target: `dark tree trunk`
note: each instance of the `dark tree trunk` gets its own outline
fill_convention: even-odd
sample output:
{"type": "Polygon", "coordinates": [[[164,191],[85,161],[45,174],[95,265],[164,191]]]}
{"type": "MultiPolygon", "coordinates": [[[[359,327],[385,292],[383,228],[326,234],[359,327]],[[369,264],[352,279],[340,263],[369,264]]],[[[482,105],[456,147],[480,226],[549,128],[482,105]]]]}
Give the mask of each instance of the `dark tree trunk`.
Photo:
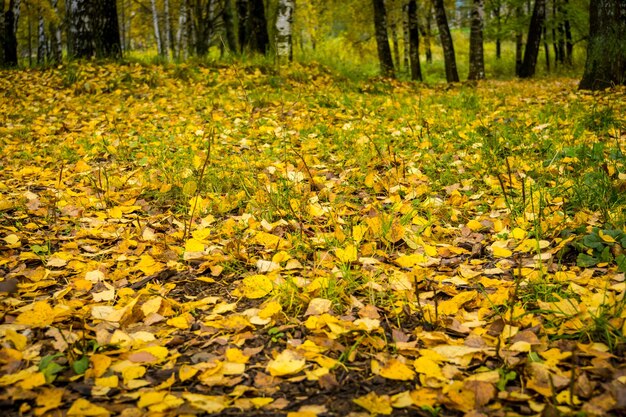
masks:
{"type": "Polygon", "coordinates": [[[432,51],[431,47],[432,37],[432,7],[429,1],[427,4],[428,11],[427,9],[426,22],[424,30],[422,34],[425,40],[425,50],[426,60],[428,63],[432,63],[432,51]]]}
{"type": "Polygon", "coordinates": [[[116,0],[100,0],[93,3],[98,6],[94,8],[95,44],[97,56],[103,58],[120,58],[122,49],[121,44],[118,17],[116,0]]]}
{"type": "Polygon", "coordinates": [[[235,14],[234,6],[232,0],[226,0],[224,4],[224,9],[223,14],[226,36],[227,43],[229,50],[233,53],[237,53],[238,51],[236,30],[235,21],[235,14]]]}
{"type": "MultiPolygon", "coordinates": [[[[515,74],[519,76],[522,65],[523,59],[523,50],[524,46],[523,39],[523,34],[520,29],[516,29],[515,42],[516,42],[515,59],[515,74]]],[[[524,15],[522,6],[518,6],[516,9],[516,16],[518,20],[522,19],[524,15]]]]}
{"type": "Polygon", "coordinates": [[[443,0],[433,0],[435,15],[440,35],[441,43],[444,51],[444,55],[446,78],[448,82],[458,82],[459,80],[452,37],[449,28],[445,10],[443,0]]]}
{"type": "Polygon", "coordinates": [[[373,0],[374,14],[374,18],[376,41],[379,61],[382,75],[388,77],[393,77],[394,75],[393,60],[388,40],[386,18],[386,12],[384,4],[384,0],[373,0]]]}
{"type": "Polygon", "coordinates": [[[565,7],[563,12],[564,16],[565,45],[565,50],[564,55],[565,61],[568,65],[572,65],[573,42],[572,38],[571,27],[570,22],[568,16],[568,10],[569,0],[564,0],[565,7]]]}
{"type": "Polygon", "coordinates": [[[484,54],[483,41],[484,7],[484,3],[483,0],[473,0],[471,14],[470,52],[470,57],[469,74],[468,79],[473,80],[480,80],[485,78],[484,54]]]}
{"type": "Polygon", "coordinates": [[[496,23],[496,37],[495,41],[496,45],[496,59],[501,59],[501,35],[502,31],[501,12],[501,4],[497,3],[493,11],[496,23]]]}
{"type": "Polygon", "coordinates": [[[409,4],[405,3],[402,8],[403,14],[402,12],[403,20],[402,18],[403,40],[403,67],[405,70],[410,72],[410,55],[409,22],[409,4]]]}
{"type": "Polygon", "coordinates": [[[236,5],[238,20],[238,32],[239,50],[243,53],[247,45],[248,41],[247,33],[248,21],[248,0],[237,0],[236,5]]]}
{"type": "Polygon", "coordinates": [[[267,26],[267,21],[265,15],[265,10],[263,0],[248,0],[248,27],[247,34],[248,44],[251,51],[262,54],[268,53],[269,45],[269,38],[267,26]]]}
{"type": "Polygon", "coordinates": [[[544,25],[543,30],[543,51],[546,56],[546,71],[550,72],[550,47],[548,44],[548,30],[544,25]]]}
{"type": "Polygon", "coordinates": [[[421,67],[419,57],[419,38],[418,17],[416,0],[410,0],[408,4],[409,35],[409,46],[411,78],[413,80],[422,81],[421,67]]]}
{"type": "Polygon", "coordinates": [[[592,0],[590,4],[590,22],[589,39],[587,45],[587,56],[584,74],[579,85],[579,89],[600,90],[613,86],[626,84],[626,0],[592,0]]]}
{"type": "Polygon", "coordinates": [[[555,69],[559,63],[562,64],[564,59],[563,56],[564,49],[563,38],[563,25],[560,19],[562,12],[561,8],[557,4],[557,0],[552,0],[552,22],[553,22],[551,31],[552,37],[553,48],[555,57],[554,61],[555,65],[555,69]]]}
{"type": "Polygon", "coordinates": [[[17,27],[19,16],[20,0],[10,0],[7,10],[0,9],[3,13],[0,17],[0,28],[1,46],[2,50],[0,52],[1,57],[0,62],[0,66],[9,67],[14,67],[18,65],[17,46],[17,27]]]}
{"type": "Polygon", "coordinates": [[[523,62],[518,75],[522,78],[531,78],[535,73],[536,65],[543,28],[545,20],[545,0],[535,0],[525,49],[523,62]]]}

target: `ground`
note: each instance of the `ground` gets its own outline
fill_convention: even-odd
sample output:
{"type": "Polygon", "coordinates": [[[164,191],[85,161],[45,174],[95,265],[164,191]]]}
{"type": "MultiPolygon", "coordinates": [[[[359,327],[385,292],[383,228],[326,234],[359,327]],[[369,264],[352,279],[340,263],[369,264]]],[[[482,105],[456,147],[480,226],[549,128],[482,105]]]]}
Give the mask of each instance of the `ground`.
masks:
{"type": "Polygon", "coordinates": [[[346,79],[316,65],[281,68],[259,65],[208,66],[80,63],[49,70],[5,71],[0,78],[0,336],[0,407],[5,415],[96,416],[244,415],[248,416],[405,415],[427,416],[620,415],[626,411],[626,370],[624,358],[625,221],[624,90],[618,88],[599,93],[577,92],[577,80],[568,78],[434,85],[378,79],[346,79]]]}

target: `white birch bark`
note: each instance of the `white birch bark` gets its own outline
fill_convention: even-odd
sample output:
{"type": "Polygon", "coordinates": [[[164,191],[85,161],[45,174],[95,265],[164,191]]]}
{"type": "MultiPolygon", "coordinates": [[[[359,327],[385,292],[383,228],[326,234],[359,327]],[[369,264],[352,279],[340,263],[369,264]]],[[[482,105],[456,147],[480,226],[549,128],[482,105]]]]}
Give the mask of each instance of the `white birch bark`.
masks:
{"type": "Polygon", "coordinates": [[[187,16],[188,14],[186,1],[182,1],[179,13],[178,26],[176,35],[176,39],[177,59],[185,59],[187,56],[187,16]]]}
{"type": "Polygon", "coordinates": [[[165,55],[169,57],[169,52],[171,48],[172,43],[171,32],[170,17],[169,4],[169,0],[164,0],[164,7],[165,29],[165,45],[164,49],[165,55]]]}
{"type": "Polygon", "coordinates": [[[158,54],[162,56],[164,55],[163,51],[164,51],[160,33],[158,15],[157,8],[155,0],[151,0],[151,5],[153,25],[155,37],[157,45],[158,54]]]}
{"type": "Polygon", "coordinates": [[[291,59],[292,53],[292,24],[294,5],[294,0],[279,0],[276,21],[276,29],[277,33],[276,38],[276,47],[279,60],[291,59]]]}

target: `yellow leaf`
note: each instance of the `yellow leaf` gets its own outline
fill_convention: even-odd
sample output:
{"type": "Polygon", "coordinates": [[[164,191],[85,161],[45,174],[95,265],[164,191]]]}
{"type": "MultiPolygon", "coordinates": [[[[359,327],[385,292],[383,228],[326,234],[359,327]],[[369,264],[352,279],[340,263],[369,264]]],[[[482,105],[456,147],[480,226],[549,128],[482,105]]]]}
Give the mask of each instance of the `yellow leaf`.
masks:
{"type": "Polygon", "coordinates": [[[471,219],[466,225],[469,229],[473,231],[477,231],[483,228],[484,226],[478,221],[474,219],[471,219]]]}
{"type": "Polygon", "coordinates": [[[353,398],[353,402],[365,409],[369,412],[374,415],[378,414],[389,415],[394,411],[391,405],[391,398],[387,395],[383,395],[379,396],[373,391],[365,395],[354,399],[353,398]]]}
{"type": "Polygon", "coordinates": [[[465,291],[456,295],[452,298],[448,300],[441,301],[439,304],[439,310],[440,314],[449,315],[455,315],[464,304],[476,298],[478,292],[474,291],[465,291]]]}
{"type": "Polygon", "coordinates": [[[277,356],[275,360],[270,360],[267,366],[267,371],[273,376],[283,376],[297,373],[303,370],[306,362],[299,354],[292,350],[286,349],[277,356]]]}
{"type": "Polygon", "coordinates": [[[148,406],[162,402],[167,394],[168,393],[164,391],[158,392],[153,391],[149,391],[141,394],[137,403],[137,407],[142,408],[148,407],[148,406]]]}
{"type": "Polygon", "coordinates": [[[144,376],[146,372],[146,368],[144,366],[132,365],[134,366],[129,366],[125,368],[122,372],[122,376],[125,384],[134,379],[140,378],[140,377],[144,376]]]}
{"type": "Polygon", "coordinates": [[[273,398],[269,397],[254,397],[250,399],[251,403],[257,408],[259,408],[269,404],[273,402],[274,400],[273,398]]]}
{"type": "Polygon", "coordinates": [[[119,219],[123,218],[123,215],[124,213],[121,207],[120,206],[117,206],[113,207],[108,210],[109,217],[113,218],[114,219],[119,219]]]}
{"type": "Polygon", "coordinates": [[[427,357],[422,356],[414,361],[413,365],[415,369],[418,373],[423,374],[429,377],[440,379],[445,379],[439,366],[435,361],[427,357]]]}
{"type": "Polygon", "coordinates": [[[119,377],[116,375],[110,375],[112,376],[104,377],[99,377],[94,379],[94,384],[99,387],[116,388],[119,386],[119,377]]]}
{"type": "Polygon", "coordinates": [[[207,413],[218,413],[222,411],[227,407],[228,403],[226,396],[212,396],[185,392],[182,394],[182,398],[189,402],[192,407],[203,411],[207,413]]]}
{"type": "Polygon", "coordinates": [[[494,257],[505,258],[510,257],[512,256],[512,252],[508,249],[498,246],[493,245],[491,246],[493,253],[494,257]]]}
{"type": "Polygon", "coordinates": [[[21,246],[20,238],[16,235],[14,234],[10,234],[5,237],[4,236],[4,240],[10,248],[17,248],[21,246]]]}
{"type": "Polygon", "coordinates": [[[34,303],[32,310],[26,311],[18,315],[15,321],[16,324],[21,324],[33,327],[45,327],[51,325],[55,319],[54,311],[46,301],[39,301],[34,303]]]}
{"type": "Polygon", "coordinates": [[[356,244],[360,243],[363,239],[367,230],[367,226],[365,225],[357,225],[353,227],[352,232],[353,238],[356,244]]]}
{"type": "Polygon", "coordinates": [[[183,382],[192,378],[200,371],[198,369],[186,364],[182,364],[179,370],[179,379],[183,382]]]}
{"type": "Polygon", "coordinates": [[[44,388],[40,394],[36,397],[36,403],[38,407],[34,411],[35,416],[39,416],[43,415],[50,410],[58,408],[62,403],[62,399],[64,391],[63,389],[49,388],[44,388]]]}
{"type": "Polygon", "coordinates": [[[263,307],[258,313],[259,317],[264,319],[269,318],[277,314],[282,311],[282,307],[279,303],[275,301],[271,301],[263,306],[263,307]]]}
{"type": "Polygon", "coordinates": [[[527,233],[527,232],[522,229],[518,227],[517,227],[512,230],[511,235],[514,238],[518,240],[524,239],[526,237],[527,233]]]}
{"type": "Polygon", "coordinates": [[[268,276],[264,275],[252,275],[244,278],[240,289],[244,296],[251,299],[256,299],[264,297],[273,291],[273,284],[271,280],[268,276]]]}
{"type": "Polygon", "coordinates": [[[110,412],[105,408],[91,403],[87,400],[82,398],[78,398],[72,405],[68,411],[66,416],[86,417],[84,416],[93,417],[106,417],[110,416],[110,412]]]}
{"type": "Polygon", "coordinates": [[[190,325],[190,324],[193,320],[193,318],[189,313],[185,313],[181,315],[170,319],[168,319],[166,323],[170,326],[181,329],[188,329],[190,325]]]}
{"type": "Polygon", "coordinates": [[[410,255],[403,255],[399,257],[395,260],[396,264],[404,268],[410,268],[416,265],[428,262],[427,258],[424,255],[417,253],[410,255]]]}
{"type": "Polygon", "coordinates": [[[5,333],[5,337],[8,341],[12,342],[14,347],[19,351],[23,351],[26,347],[28,338],[12,329],[8,329],[5,333]]]}
{"type": "Polygon", "coordinates": [[[380,376],[388,379],[397,380],[401,380],[405,381],[412,380],[415,376],[415,372],[411,369],[405,364],[398,360],[394,358],[389,360],[380,370],[380,376]]]}
{"type": "Polygon", "coordinates": [[[192,239],[187,240],[185,244],[185,252],[203,252],[205,248],[205,244],[202,242],[194,238],[190,238],[192,239]]]}
{"type": "Polygon", "coordinates": [[[335,252],[338,259],[343,263],[348,263],[353,262],[357,260],[357,248],[353,245],[349,244],[344,248],[337,248],[335,252]]]}
{"type": "Polygon", "coordinates": [[[100,377],[104,374],[111,364],[112,360],[109,356],[102,354],[93,354],[90,359],[92,366],[92,372],[94,377],[100,377]]]}
{"type": "Polygon", "coordinates": [[[136,268],[142,271],[146,275],[151,275],[158,272],[162,269],[162,265],[154,260],[152,256],[146,254],[141,256],[139,262],[136,266],[136,268]]]}
{"type": "Polygon", "coordinates": [[[196,182],[192,180],[185,183],[183,187],[183,194],[188,197],[192,196],[196,193],[197,189],[197,184],[196,182]]]}
{"type": "Polygon", "coordinates": [[[616,242],[614,238],[611,236],[607,234],[603,233],[603,231],[601,230],[599,230],[598,235],[604,242],[610,243],[614,243],[616,242]]]}
{"type": "Polygon", "coordinates": [[[36,372],[23,379],[19,384],[20,387],[25,390],[32,390],[33,388],[41,386],[46,384],[45,375],[41,372],[36,372]]]}

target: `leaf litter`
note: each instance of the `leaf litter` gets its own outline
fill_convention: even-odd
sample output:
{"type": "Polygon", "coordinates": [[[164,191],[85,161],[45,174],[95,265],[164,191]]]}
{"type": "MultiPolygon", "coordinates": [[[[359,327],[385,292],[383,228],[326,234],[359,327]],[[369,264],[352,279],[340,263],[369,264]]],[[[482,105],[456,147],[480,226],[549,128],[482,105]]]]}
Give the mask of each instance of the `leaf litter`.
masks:
{"type": "Polygon", "coordinates": [[[342,79],[313,64],[281,71],[248,65],[223,68],[186,66],[96,65],[85,63],[44,71],[6,72],[2,78],[0,182],[0,304],[0,407],[10,415],[54,416],[225,415],[552,415],[582,412],[592,415],[624,413],[626,402],[624,363],[624,214],[624,89],[592,94],[576,92],[576,80],[496,81],[445,88],[374,79],[361,83],[342,79]]]}

